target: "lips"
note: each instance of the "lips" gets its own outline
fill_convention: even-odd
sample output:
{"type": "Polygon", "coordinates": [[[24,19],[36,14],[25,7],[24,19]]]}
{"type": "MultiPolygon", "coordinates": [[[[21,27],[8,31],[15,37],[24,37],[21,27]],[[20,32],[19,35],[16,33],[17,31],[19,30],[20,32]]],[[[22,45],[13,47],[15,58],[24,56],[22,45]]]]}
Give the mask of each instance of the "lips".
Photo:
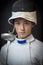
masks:
{"type": "Polygon", "coordinates": [[[20,32],[20,34],[24,34],[26,32],[20,32]]]}

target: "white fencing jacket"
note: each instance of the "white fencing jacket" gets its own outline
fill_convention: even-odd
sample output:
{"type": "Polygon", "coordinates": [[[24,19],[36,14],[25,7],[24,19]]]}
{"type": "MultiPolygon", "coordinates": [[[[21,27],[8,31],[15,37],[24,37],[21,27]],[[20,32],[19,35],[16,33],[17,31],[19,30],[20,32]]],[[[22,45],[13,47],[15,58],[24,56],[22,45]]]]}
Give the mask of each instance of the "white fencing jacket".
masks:
{"type": "Polygon", "coordinates": [[[24,39],[22,39],[14,38],[16,39],[12,42],[11,43],[9,42],[6,44],[1,48],[0,57],[0,65],[40,65],[38,64],[42,65],[43,55],[43,43],[33,37],[33,35],[30,35],[30,36],[26,38],[26,43],[22,44],[17,41],[20,40],[20,41],[24,39]]]}

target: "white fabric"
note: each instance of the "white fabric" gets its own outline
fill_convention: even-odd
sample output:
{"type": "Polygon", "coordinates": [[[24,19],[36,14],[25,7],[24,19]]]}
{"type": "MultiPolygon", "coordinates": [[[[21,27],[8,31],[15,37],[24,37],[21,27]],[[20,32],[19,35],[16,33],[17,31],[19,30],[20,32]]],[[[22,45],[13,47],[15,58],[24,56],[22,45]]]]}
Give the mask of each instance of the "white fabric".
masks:
{"type": "Polygon", "coordinates": [[[11,20],[16,18],[20,18],[20,17],[33,22],[36,24],[37,24],[36,12],[37,11],[32,11],[34,12],[12,12],[12,15],[8,20],[9,23],[12,24],[11,21],[11,20]]]}
{"type": "Polygon", "coordinates": [[[1,60],[5,63],[3,64],[6,65],[5,62],[6,64],[6,54],[8,56],[7,61],[8,65],[33,65],[31,64],[35,62],[35,58],[39,60],[40,60],[40,64],[42,61],[41,61],[43,57],[43,43],[34,38],[31,34],[30,36],[26,38],[27,43],[25,44],[20,44],[17,42],[18,38],[15,39],[10,45],[6,44],[1,48],[1,55],[3,58],[3,60],[1,60]],[[8,49],[8,54],[7,52],[8,49]]]}

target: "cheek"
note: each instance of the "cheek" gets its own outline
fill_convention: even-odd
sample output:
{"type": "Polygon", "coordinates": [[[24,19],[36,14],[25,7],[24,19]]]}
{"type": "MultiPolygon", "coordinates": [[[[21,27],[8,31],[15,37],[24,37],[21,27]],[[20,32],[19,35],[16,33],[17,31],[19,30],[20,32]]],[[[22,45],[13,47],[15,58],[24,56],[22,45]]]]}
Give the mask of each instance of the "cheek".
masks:
{"type": "Polygon", "coordinates": [[[21,27],[15,27],[17,34],[19,32],[20,28],[21,27]]]}
{"type": "Polygon", "coordinates": [[[14,25],[14,26],[16,33],[19,33],[20,27],[15,24],[14,25]]]}
{"type": "Polygon", "coordinates": [[[32,26],[28,26],[25,28],[26,32],[30,32],[32,30],[32,26]]]}

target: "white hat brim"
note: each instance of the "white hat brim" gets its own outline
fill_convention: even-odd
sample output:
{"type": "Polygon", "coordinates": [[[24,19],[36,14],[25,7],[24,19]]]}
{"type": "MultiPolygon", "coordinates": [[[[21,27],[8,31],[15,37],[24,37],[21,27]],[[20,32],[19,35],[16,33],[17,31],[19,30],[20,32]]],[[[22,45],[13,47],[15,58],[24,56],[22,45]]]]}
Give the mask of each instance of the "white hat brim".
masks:
{"type": "Polygon", "coordinates": [[[23,18],[27,20],[31,21],[36,24],[37,24],[36,12],[36,11],[32,12],[12,12],[12,16],[8,19],[9,24],[14,25],[12,24],[13,20],[14,19],[19,18],[23,18]]]}

